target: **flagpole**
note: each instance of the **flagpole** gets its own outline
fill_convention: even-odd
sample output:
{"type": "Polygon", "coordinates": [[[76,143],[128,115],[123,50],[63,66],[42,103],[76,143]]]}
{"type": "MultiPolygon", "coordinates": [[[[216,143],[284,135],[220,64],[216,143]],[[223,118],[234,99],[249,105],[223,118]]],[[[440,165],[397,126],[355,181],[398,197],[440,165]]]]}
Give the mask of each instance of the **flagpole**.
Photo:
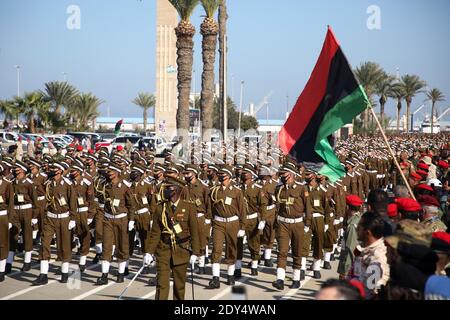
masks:
{"type": "Polygon", "coordinates": [[[390,153],[394,160],[394,162],[404,181],[406,186],[407,187],[410,194],[413,199],[416,200],[416,199],[410,186],[401,168],[393,151],[389,143],[386,135],[378,118],[371,105],[369,103],[369,108],[373,116],[382,135],[386,145],[387,146],[390,153]]]}

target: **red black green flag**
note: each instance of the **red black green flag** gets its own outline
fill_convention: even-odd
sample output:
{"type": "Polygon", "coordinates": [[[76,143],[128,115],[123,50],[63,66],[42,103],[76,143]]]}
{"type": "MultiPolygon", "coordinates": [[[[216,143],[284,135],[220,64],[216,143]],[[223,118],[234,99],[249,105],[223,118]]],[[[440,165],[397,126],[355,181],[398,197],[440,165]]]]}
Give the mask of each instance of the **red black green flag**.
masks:
{"type": "Polygon", "coordinates": [[[123,123],[123,119],[122,119],[118,121],[115,126],[115,134],[116,136],[120,133],[121,127],[123,123]]]}
{"type": "Polygon", "coordinates": [[[334,133],[347,124],[351,123],[354,118],[366,109],[370,102],[362,87],[358,82],[330,26],[319,58],[307,84],[297,101],[290,116],[279,134],[279,144],[284,153],[296,158],[298,162],[319,164],[320,168],[320,173],[329,177],[334,182],[345,175],[344,169],[337,158],[330,142],[334,133]]]}

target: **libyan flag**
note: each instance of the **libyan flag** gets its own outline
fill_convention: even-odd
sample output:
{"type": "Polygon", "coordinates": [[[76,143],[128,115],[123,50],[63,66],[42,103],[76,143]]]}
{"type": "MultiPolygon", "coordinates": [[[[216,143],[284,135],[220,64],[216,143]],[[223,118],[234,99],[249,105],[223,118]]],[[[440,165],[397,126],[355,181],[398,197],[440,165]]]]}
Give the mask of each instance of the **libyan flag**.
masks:
{"type": "Polygon", "coordinates": [[[290,116],[281,131],[278,140],[281,149],[285,154],[289,154],[300,162],[313,165],[319,173],[326,176],[333,182],[344,176],[345,172],[330,143],[335,132],[347,124],[351,123],[354,118],[366,109],[369,104],[367,96],[355,76],[330,26],[319,58],[307,84],[297,101],[290,116]]]}
{"type": "Polygon", "coordinates": [[[118,121],[115,126],[115,134],[116,136],[120,133],[121,127],[123,123],[123,119],[122,119],[118,121]]]}

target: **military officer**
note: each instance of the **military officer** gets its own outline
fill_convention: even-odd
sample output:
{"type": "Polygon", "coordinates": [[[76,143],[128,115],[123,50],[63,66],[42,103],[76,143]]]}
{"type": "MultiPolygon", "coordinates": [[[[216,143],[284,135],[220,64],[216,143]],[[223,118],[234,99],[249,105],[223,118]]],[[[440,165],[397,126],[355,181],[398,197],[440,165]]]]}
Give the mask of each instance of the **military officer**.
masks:
{"type": "Polygon", "coordinates": [[[33,225],[33,239],[37,239],[37,232],[39,231],[41,237],[43,229],[43,222],[45,218],[45,207],[46,203],[45,196],[45,188],[44,184],[47,179],[47,175],[43,172],[41,172],[41,163],[33,158],[28,159],[28,165],[30,169],[29,177],[33,182],[33,184],[36,190],[37,198],[36,209],[38,212],[38,223],[35,225],[33,225]]]}
{"type": "Polygon", "coordinates": [[[232,167],[228,165],[223,165],[218,174],[220,185],[212,189],[210,194],[213,220],[212,229],[212,238],[213,242],[212,261],[213,277],[208,286],[208,289],[215,289],[220,288],[220,262],[222,257],[223,243],[226,243],[225,262],[228,266],[227,275],[227,285],[235,285],[234,273],[237,254],[237,239],[245,236],[245,231],[246,219],[244,197],[242,192],[231,180],[234,175],[232,167]]]}
{"type": "Polygon", "coordinates": [[[153,259],[153,255],[156,255],[157,275],[158,273],[156,300],[167,300],[169,295],[170,283],[170,274],[173,273],[173,296],[174,300],[184,300],[185,294],[185,287],[187,270],[189,261],[192,266],[200,252],[200,240],[195,205],[188,201],[182,199],[182,191],[186,186],[184,181],[171,177],[166,180],[162,195],[162,201],[158,203],[157,208],[154,214],[153,222],[148,249],[144,257],[144,264],[149,266],[153,259]]]}

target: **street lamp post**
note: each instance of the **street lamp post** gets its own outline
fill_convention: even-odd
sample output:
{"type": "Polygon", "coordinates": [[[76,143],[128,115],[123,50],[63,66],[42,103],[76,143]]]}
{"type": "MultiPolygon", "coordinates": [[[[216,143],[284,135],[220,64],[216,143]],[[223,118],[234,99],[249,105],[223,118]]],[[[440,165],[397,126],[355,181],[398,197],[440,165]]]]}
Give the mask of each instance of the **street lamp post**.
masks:
{"type": "Polygon", "coordinates": [[[63,78],[64,82],[67,82],[67,73],[65,72],[61,73],[63,74],[63,78]]]}
{"type": "Polygon", "coordinates": [[[243,106],[243,97],[244,83],[246,82],[242,81],[241,80],[241,84],[240,101],[239,113],[238,128],[238,138],[240,137],[241,127],[242,108],[243,106]]]}
{"type": "Polygon", "coordinates": [[[15,65],[15,67],[17,70],[17,97],[20,97],[20,68],[22,68],[18,65],[15,65]]]}

